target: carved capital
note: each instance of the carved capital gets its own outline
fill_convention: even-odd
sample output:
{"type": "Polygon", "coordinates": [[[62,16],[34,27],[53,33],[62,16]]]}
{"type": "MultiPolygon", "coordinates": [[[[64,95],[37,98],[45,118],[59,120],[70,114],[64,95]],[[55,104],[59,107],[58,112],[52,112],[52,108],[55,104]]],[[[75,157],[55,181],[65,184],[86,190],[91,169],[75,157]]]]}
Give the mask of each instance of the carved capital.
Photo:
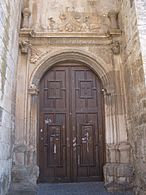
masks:
{"type": "Polygon", "coordinates": [[[28,93],[31,95],[38,95],[39,91],[36,85],[35,84],[31,84],[29,88],[28,89],[28,93]]]}
{"type": "Polygon", "coordinates": [[[120,45],[118,41],[116,41],[112,43],[112,48],[111,48],[114,55],[116,55],[120,54],[120,45]]]}
{"type": "Polygon", "coordinates": [[[20,49],[22,54],[28,54],[29,48],[30,48],[30,44],[29,41],[20,41],[19,44],[20,49]]]}

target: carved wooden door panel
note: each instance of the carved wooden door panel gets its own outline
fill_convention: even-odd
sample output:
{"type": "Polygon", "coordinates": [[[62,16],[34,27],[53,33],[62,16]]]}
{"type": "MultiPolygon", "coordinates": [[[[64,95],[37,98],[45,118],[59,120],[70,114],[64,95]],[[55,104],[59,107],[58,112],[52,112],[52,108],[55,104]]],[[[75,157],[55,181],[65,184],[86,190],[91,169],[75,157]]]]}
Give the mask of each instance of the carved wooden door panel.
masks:
{"type": "Polygon", "coordinates": [[[69,94],[68,69],[61,67],[55,67],[46,73],[42,79],[40,85],[40,121],[39,144],[39,155],[40,177],[39,181],[47,182],[68,181],[70,178],[70,166],[69,168],[70,155],[69,136],[70,138],[69,131],[69,94]]]}
{"type": "Polygon", "coordinates": [[[72,156],[73,158],[72,163],[72,167],[74,178],[76,178],[76,181],[98,181],[102,180],[102,170],[104,159],[104,147],[103,119],[102,113],[103,109],[102,94],[101,82],[93,72],[89,69],[85,67],[72,67],[71,74],[72,96],[72,140],[73,141],[72,148],[72,156]]]}
{"type": "Polygon", "coordinates": [[[53,68],[45,74],[40,83],[40,111],[39,145],[39,161],[40,173],[39,182],[61,182],[102,180],[102,168],[104,161],[104,140],[103,127],[102,104],[101,83],[97,76],[89,69],[83,66],[79,66],[78,64],[63,64],[65,65],[60,65],[53,68]]]}

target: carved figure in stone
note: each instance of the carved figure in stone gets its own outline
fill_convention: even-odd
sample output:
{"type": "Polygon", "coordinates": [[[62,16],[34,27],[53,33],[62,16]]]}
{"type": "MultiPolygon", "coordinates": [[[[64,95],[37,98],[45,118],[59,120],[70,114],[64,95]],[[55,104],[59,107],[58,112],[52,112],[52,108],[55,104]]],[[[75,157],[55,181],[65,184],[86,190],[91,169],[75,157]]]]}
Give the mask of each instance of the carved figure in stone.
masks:
{"type": "Polygon", "coordinates": [[[38,95],[39,90],[38,89],[36,85],[35,84],[31,84],[29,88],[28,89],[29,94],[34,95],[38,95]]]}
{"type": "Polygon", "coordinates": [[[30,46],[30,45],[29,41],[20,41],[19,44],[20,50],[21,48],[21,53],[23,54],[27,54],[29,50],[30,46]]]}
{"type": "Polygon", "coordinates": [[[31,63],[35,63],[39,58],[41,56],[46,54],[47,53],[43,53],[39,50],[35,48],[33,48],[29,41],[20,41],[19,44],[20,50],[21,48],[21,53],[24,54],[28,54],[29,48],[30,50],[30,55],[31,53],[30,57],[30,61],[31,63]]]}
{"type": "Polygon", "coordinates": [[[111,47],[113,54],[117,55],[120,54],[120,45],[118,41],[116,41],[112,43],[112,49],[111,47]]]}
{"type": "Polygon", "coordinates": [[[48,17],[49,25],[49,29],[50,31],[54,31],[55,27],[55,23],[56,23],[54,19],[51,17],[49,19],[48,17]]]}
{"type": "Polygon", "coordinates": [[[82,31],[89,32],[90,30],[89,17],[88,16],[84,18],[82,25],[82,31]]]}
{"type": "Polygon", "coordinates": [[[63,13],[64,14],[60,14],[59,19],[60,17],[61,22],[64,22],[67,18],[65,14],[63,13]]]}

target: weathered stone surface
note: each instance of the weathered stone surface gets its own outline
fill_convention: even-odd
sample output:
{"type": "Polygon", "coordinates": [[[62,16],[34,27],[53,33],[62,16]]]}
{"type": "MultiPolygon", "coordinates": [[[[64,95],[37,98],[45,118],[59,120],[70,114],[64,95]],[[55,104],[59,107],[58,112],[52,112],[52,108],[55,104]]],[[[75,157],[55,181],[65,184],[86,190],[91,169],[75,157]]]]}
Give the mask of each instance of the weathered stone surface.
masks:
{"type": "Polygon", "coordinates": [[[144,76],[145,64],[145,57],[144,46],[146,42],[144,41],[145,37],[145,19],[144,19],[146,11],[145,12],[146,8],[144,0],[140,1],[136,0],[130,2],[126,1],[122,3],[120,15],[123,24],[124,32],[123,36],[123,40],[125,40],[122,45],[122,56],[124,75],[126,94],[126,100],[127,120],[128,134],[129,140],[132,147],[133,159],[133,164],[135,168],[135,190],[136,194],[145,194],[145,188],[146,184],[145,177],[146,161],[145,162],[146,150],[145,151],[146,144],[146,137],[144,132],[145,126],[145,115],[146,111],[145,108],[145,104],[143,101],[146,93],[145,88],[145,80],[144,76]]]}
{"type": "Polygon", "coordinates": [[[37,190],[36,186],[32,186],[31,183],[29,186],[29,183],[25,184],[23,182],[22,186],[21,184],[18,184],[14,183],[16,184],[11,184],[11,186],[9,190],[8,195],[36,195],[37,194],[37,190]]]}
{"type": "Polygon", "coordinates": [[[15,88],[16,82],[16,76],[15,78],[16,72],[18,52],[18,35],[20,19],[20,2],[16,1],[5,0],[1,0],[0,3],[0,195],[4,195],[7,193],[11,180],[12,155],[13,146],[14,140],[14,129],[15,107],[15,98],[16,92],[15,88]]]}
{"type": "Polygon", "coordinates": [[[134,168],[133,166],[128,164],[112,163],[107,163],[104,167],[105,185],[108,191],[124,191],[129,190],[133,188],[134,174],[134,168]]]}

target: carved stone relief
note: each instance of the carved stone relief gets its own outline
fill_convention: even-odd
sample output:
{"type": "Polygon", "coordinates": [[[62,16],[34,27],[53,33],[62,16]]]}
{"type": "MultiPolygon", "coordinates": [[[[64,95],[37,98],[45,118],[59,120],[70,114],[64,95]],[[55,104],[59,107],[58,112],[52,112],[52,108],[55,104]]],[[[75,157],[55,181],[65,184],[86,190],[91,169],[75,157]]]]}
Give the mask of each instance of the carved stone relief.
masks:
{"type": "Polygon", "coordinates": [[[30,48],[30,44],[29,41],[20,41],[19,44],[20,49],[22,54],[28,54],[29,48],[30,48]]]}
{"type": "Polygon", "coordinates": [[[61,12],[59,18],[59,22],[57,17],[57,19],[56,19],[52,17],[48,18],[48,30],[51,32],[100,32],[98,33],[102,32],[107,33],[108,25],[108,19],[106,15],[102,15],[102,16],[96,14],[83,12],[78,12],[74,10],[70,10],[69,6],[68,8],[67,6],[66,10],[61,12]],[[104,24],[103,22],[104,20],[104,24]]]}
{"type": "Polygon", "coordinates": [[[36,85],[32,84],[31,85],[28,89],[28,93],[32,95],[38,95],[39,91],[36,85]]]}
{"type": "MultiPolygon", "coordinates": [[[[24,26],[28,28],[29,25],[38,32],[42,31],[43,32],[52,32],[50,33],[57,32],[88,32],[105,33],[109,32],[110,24],[110,17],[108,17],[108,12],[111,10],[115,10],[116,13],[118,9],[118,0],[111,0],[106,2],[106,4],[105,5],[104,1],[94,0],[65,0],[67,1],[59,0],[61,1],[53,0],[35,0],[37,1],[30,0],[29,3],[29,7],[24,6],[30,9],[24,11],[23,15],[25,16],[25,20],[23,25],[22,25],[24,29],[24,26]],[[31,12],[31,18],[30,15],[30,10],[31,12]]],[[[115,19],[112,19],[112,24],[114,20],[115,19]]]]}
{"type": "Polygon", "coordinates": [[[19,42],[19,46],[22,54],[28,54],[29,50],[30,52],[30,63],[36,63],[39,59],[40,58],[46,54],[48,52],[43,52],[36,48],[34,48],[30,42],[26,40],[27,41],[23,40],[19,42]]]}
{"type": "Polygon", "coordinates": [[[118,41],[116,41],[112,43],[112,49],[111,47],[113,54],[117,55],[120,54],[120,45],[118,41]]]}
{"type": "Polygon", "coordinates": [[[43,55],[45,54],[38,49],[34,48],[31,46],[31,51],[30,62],[32,63],[36,63],[39,58],[43,55]]]}

